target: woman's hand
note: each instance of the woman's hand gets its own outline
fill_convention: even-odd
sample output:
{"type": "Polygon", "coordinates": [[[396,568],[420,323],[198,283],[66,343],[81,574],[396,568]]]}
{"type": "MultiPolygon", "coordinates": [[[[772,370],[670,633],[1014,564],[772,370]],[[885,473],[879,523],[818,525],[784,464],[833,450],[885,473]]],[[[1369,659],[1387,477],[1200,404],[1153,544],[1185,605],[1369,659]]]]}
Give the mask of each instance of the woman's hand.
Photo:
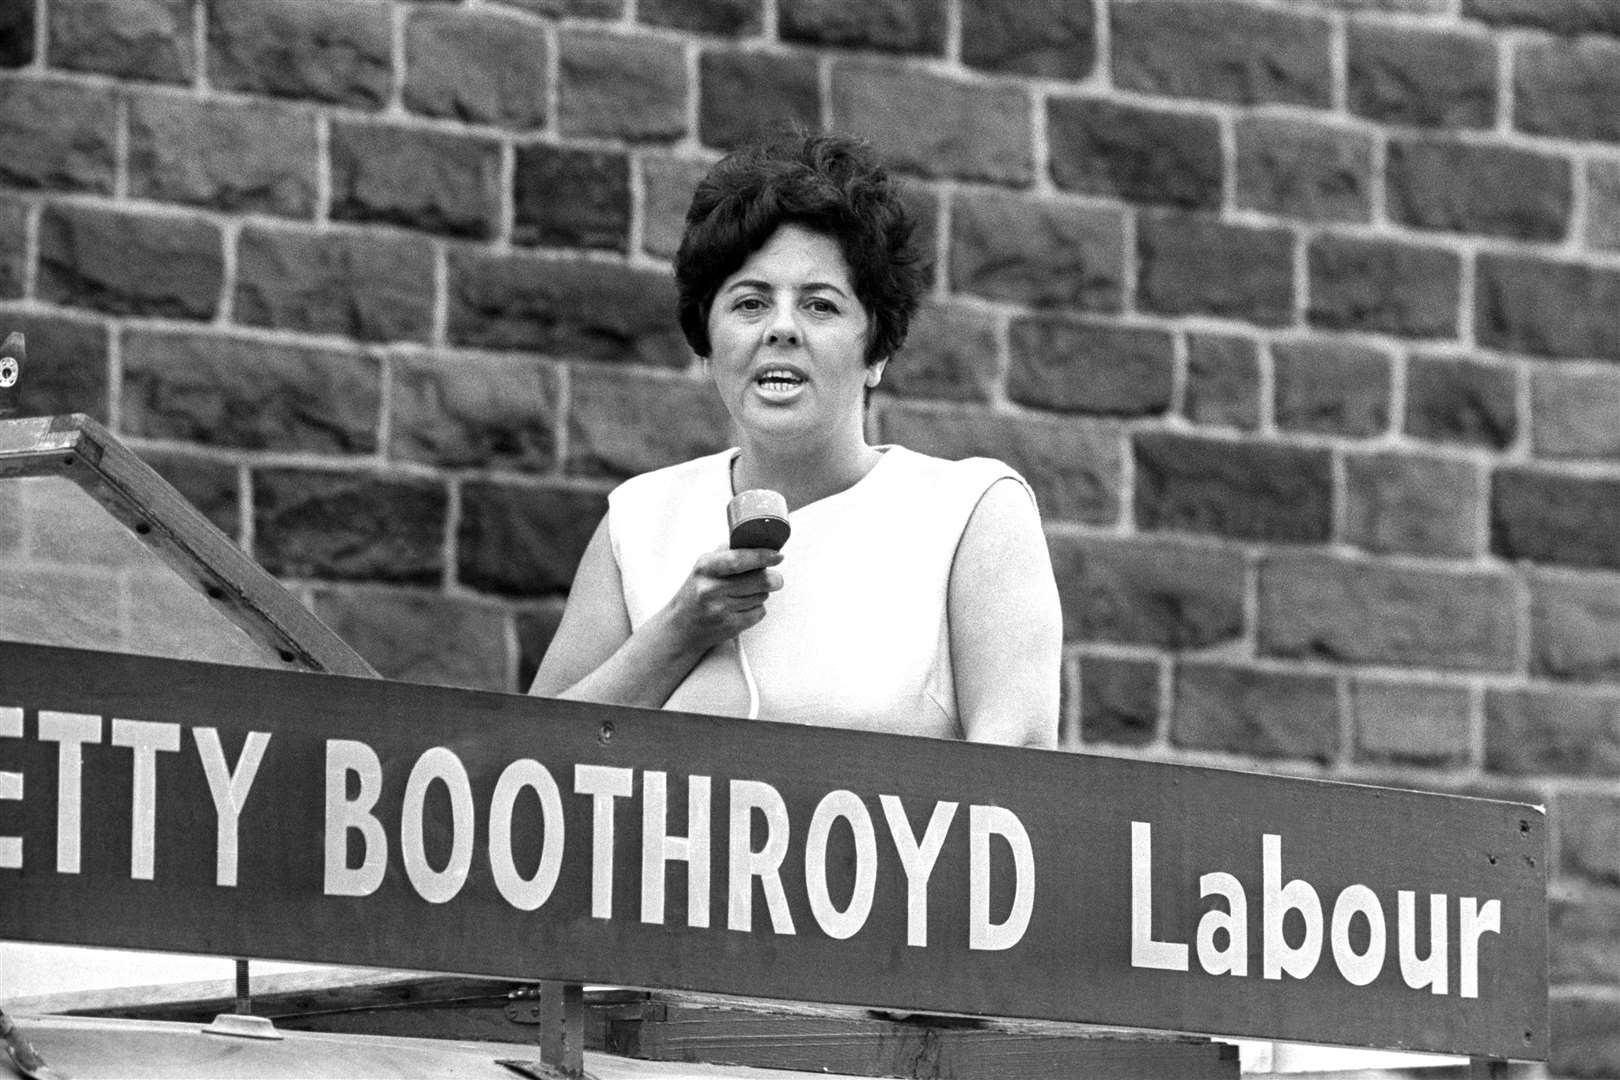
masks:
{"type": "Polygon", "coordinates": [[[730,640],[765,618],[767,597],[783,586],[783,575],[774,568],[784,559],[780,552],[766,548],[729,549],[722,546],[698,557],[692,571],[663,610],[671,630],[684,645],[701,653],[723,641],[730,640]]]}

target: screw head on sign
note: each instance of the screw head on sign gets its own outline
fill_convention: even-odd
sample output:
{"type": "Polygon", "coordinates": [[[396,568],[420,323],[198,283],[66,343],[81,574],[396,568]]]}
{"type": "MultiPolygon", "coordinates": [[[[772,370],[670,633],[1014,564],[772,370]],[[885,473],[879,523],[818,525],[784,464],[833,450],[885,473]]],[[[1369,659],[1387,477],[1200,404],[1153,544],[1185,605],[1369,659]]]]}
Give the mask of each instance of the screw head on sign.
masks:
{"type": "Polygon", "coordinates": [[[16,384],[20,371],[20,366],[14,358],[4,356],[0,361],[0,388],[8,388],[16,384]]]}

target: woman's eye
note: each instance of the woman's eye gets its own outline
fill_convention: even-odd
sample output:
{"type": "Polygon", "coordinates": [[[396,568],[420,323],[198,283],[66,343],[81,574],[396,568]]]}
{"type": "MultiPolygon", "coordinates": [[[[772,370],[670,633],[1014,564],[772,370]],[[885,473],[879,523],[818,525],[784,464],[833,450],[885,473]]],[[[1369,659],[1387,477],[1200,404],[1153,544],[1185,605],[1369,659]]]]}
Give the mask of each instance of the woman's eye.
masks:
{"type": "Polygon", "coordinates": [[[837,314],[838,308],[832,303],[825,299],[817,298],[809,301],[807,307],[812,311],[818,314],[837,314]]]}
{"type": "Polygon", "coordinates": [[[734,310],[751,313],[762,310],[765,306],[764,302],[758,297],[743,297],[736,302],[734,306],[734,310]]]}

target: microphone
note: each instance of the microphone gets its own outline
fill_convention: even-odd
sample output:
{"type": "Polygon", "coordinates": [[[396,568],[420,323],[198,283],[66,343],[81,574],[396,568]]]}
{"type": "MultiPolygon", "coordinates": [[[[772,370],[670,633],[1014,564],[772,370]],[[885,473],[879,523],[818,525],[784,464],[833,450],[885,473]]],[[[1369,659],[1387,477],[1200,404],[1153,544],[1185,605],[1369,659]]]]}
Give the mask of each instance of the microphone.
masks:
{"type": "Polygon", "coordinates": [[[751,489],[737,494],[727,504],[727,514],[731,548],[764,548],[780,550],[787,540],[791,531],[785,499],[780,493],[767,489],[751,489]]]}

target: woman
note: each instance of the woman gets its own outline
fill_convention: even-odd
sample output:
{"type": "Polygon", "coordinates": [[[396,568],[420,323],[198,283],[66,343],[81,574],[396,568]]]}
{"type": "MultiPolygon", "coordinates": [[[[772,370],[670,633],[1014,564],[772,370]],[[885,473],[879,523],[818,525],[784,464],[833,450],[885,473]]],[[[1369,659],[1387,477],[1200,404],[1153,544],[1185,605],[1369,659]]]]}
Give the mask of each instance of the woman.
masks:
{"type": "Polygon", "coordinates": [[[530,693],[600,702],[1022,745],[1051,746],[1056,740],[1061,629],[1055,585],[1032,494],[1012,469],[986,458],[954,463],[866,441],[866,399],[902,342],[923,286],[908,216],[893,182],[864,144],[833,136],[797,136],[739,150],[717,163],[695,192],[675,265],[681,326],[694,351],[704,359],[737,433],[737,448],[634,478],[617,488],[581,562],[563,619],[530,693]],[[725,507],[734,492],[770,488],[786,497],[793,530],[784,550],[728,550],[725,507]]]}

